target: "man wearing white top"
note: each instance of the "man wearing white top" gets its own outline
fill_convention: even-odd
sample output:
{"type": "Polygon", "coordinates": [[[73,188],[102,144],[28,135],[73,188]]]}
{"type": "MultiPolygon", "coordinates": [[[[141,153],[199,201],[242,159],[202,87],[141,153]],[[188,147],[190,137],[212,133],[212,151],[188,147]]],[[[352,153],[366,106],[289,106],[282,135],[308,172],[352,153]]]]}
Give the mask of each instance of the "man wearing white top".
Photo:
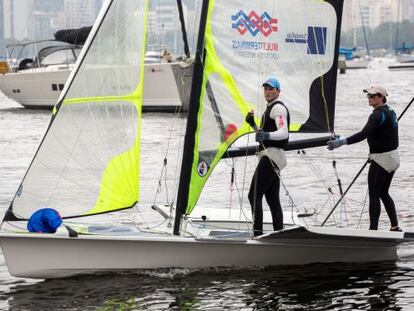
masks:
{"type": "Polygon", "coordinates": [[[246,122],[256,129],[256,140],[259,144],[258,164],[252,179],[248,197],[251,205],[254,223],[254,236],[258,236],[263,234],[263,215],[262,200],[264,195],[271,211],[273,223],[273,227],[275,231],[283,229],[283,212],[281,207],[279,195],[280,185],[279,173],[287,164],[285,151],[289,138],[289,130],[290,117],[288,109],[282,102],[277,100],[280,93],[280,82],[275,78],[271,77],[263,83],[264,93],[264,97],[267,102],[267,107],[262,117],[260,127],[261,128],[257,128],[254,122],[253,112],[249,112],[246,118],[246,122]]]}

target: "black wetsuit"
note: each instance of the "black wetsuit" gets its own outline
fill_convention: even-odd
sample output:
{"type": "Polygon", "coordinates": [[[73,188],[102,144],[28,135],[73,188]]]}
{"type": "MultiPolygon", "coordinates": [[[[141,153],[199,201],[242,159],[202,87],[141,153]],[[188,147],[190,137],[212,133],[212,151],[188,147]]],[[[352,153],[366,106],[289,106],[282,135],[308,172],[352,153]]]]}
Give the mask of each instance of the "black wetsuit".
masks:
{"type": "MultiPolygon", "coordinates": [[[[272,217],[273,227],[275,231],[283,229],[283,212],[281,206],[279,195],[280,187],[280,180],[278,175],[274,169],[278,167],[276,165],[268,156],[262,156],[258,164],[251,182],[248,198],[252,209],[254,224],[254,236],[258,236],[263,234],[263,213],[262,200],[264,195],[265,197],[270,209],[272,217]]],[[[287,126],[289,129],[290,119],[289,111],[286,106],[280,101],[277,101],[273,104],[268,106],[262,117],[261,128],[266,132],[273,132],[277,130],[276,121],[269,116],[272,109],[276,104],[280,104],[284,106],[287,112],[287,126]]],[[[275,140],[269,140],[265,141],[260,144],[259,150],[263,150],[263,147],[267,148],[271,147],[284,149],[288,143],[288,138],[286,139],[277,141],[275,140]]]]}
{"type": "Polygon", "coordinates": [[[273,223],[273,227],[275,231],[283,229],[283,212],[281,206],[279,197],[280,181],[279,177],[275,171],[274,172],[275,163],[270,160],[268,156],[262,156],[256,168],[251,184],[248,197],[252,210],[254,223],[253,227],[254,231],[254,236],[258,236],[263,234],[263,213],[262,200],[264,195],[265,197],[270,209],[273,223]]]}
{"type": "MultiPolygon", "coordinates": [[[[347,138],[347,144],[353,144],[361,141],[367,139],[371,153],[382,153],[394,150],[398,147],[398,124],[395,112],[389,106],[385,105],[380,107],[375,108],[373,112],[370,116],[367,123],[361,131],[347,138]]],[[[395,206],[394,202],[388,192],[394,173],[394,172],[389,173],[374,161],[372,161],[368,173],[369,204],[370,226],[370,230],[377,230],[380,214],[380,200],[382,201],[391,222],[391,227],[397,227],[398,223],[395,206]]]]}

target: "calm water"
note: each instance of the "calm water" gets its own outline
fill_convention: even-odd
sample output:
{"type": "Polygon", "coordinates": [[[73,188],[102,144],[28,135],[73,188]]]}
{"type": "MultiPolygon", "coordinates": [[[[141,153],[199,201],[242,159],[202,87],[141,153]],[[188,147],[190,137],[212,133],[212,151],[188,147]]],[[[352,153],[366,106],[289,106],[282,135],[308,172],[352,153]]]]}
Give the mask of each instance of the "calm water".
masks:
{"type": "MultiPolygon", "coordinates": [[[[188,310],[303,310],[414,310],[414,252],[410,245],[399,248],[400,259],[396,262],[387,262],[371,264],[319,264],[296,267],[259,268],[247,270],[202,270],[198,271],[176,270],[148,271],[137,273],[82,277],[62,280],[38,281],[10,277],[3,258],[0,254],[0,310],[161,310],[165,309],[188,310]]],[[[0,94],[0,210],[4,211],[10,203],[49,122],[50,112],[24,109],[0,94]]],[[[387,86],[390,94],[390,103],[399,115],[413,96],[414,75],[409,72],[388,72],[385,62],[377,62],[368,70],[351,71],[338,77],[336,133],[346,136],[353,133],[363,126],[370,111],[361,89],[371,83],[379,83],[387,86]]],[[[149,155],[142,160],[148,163],[142,173],[150,185],[144,189],[142,203],[148,205],[154,201],[171,200],[172,192],[162,191],[156,198],[156,190],[161,170],[162,159],[167,143],[163,135],[174,125],[173,135],[179,134],[184,123],[181,119],[173,119],[172,115],[148,114],[144,116],[143,132],[153,134],[144,144],[148,144],[149,155]],[[154,140],[162,142],[154,145],[154,140]]],[[[414,197],[414,131],[411,126],[414,113],[414,107],[400,121],[400,137],[401,167],[396,174],[392,186],[391,192],[397,206],[401,227],[414,231],[413,203],[414,197]]],[[[283,173],[283,179],[297,206],[317,208],[326,201],[326,192],[307,164],[294,151],[289,156],[289,166],[283,173]]],[[[200,199],[200,205],[204,206],[221,204],[234,206],[239,197],[234,192],[231,196],[224,190],[229,188],[231,160],[221,164],[213,175],[200,199]]],[[[362,175],[350,193],[345,207],[336,219],[343,226],[356,224],[355,219],[361,219],[360,226],[365,227],[367,222],[366,208],[360,208],[366,196],[366,175],[362,175]]],[[[367,158],[367,147],[364,142],[350,147],[346,146],[335,152],[339,175],[346,186],[367,158]]],[[[308,151],[310,159],[314,160],[325,180],[335,188],[335,176],[332,169],[333,154],[323,147],[308,151]]],[[[243,206],[247,211],[246,194],[255,162],[251,158],[246,166],[246,159],[238,159],[235,164],[237,185],[243,206]]],[[[175,153],[169,156],[169,173],[175,175],[175,153]]],[[[384,212],[381,218],[381,228],[388,229],[388,220],[384,212]]],[[[179,145],[179,140],[171,140],[171,150],[179,145]]],[[[176,186],[171,180],[166,181],[172,190],[176,186]]]]}

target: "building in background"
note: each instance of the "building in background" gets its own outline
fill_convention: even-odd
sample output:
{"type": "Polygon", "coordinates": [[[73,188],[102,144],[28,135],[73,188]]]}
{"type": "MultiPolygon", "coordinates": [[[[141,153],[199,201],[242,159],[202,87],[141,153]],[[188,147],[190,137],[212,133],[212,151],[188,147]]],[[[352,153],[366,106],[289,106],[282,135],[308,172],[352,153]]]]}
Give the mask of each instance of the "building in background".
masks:
{"type": "Polygon", "coordinates": [[[65,21],[64,17],[63,4],[63,0],[34,0],[33,7],[31,12],[30,17],[28,33],[30,39],[35,40],[48,39],[52,38],[55,31],[59,29],[63,25],[65,21]]]}
{"type": "MultiPolygon", "coordinates": [[[[168,50],[176,55],[183,53],[183,48],[181,27],[176,0],[159,0],[155,1],[152,1],[149,9],[147,21],[148,32],[147,39],[147,45],[149,50],[154,50],[159,51],[168,50]]],[[[187,19],[188,15],[187,7],[183,2],[183,10],[184,18],[187,19]]]]}
{"type": "Polygon", "coordinates": [[[92,25],[95,21],[96,17],[102,6],[103,0],[0,0],[3,10],[2,22],[0,28],[3,29],[5,40],[14,41],[48,39],[53,38],[53,33],[60,29],[75,28],[92,25]]]}
{"type": "Polygon", "coordinates": [[[95,21],[99,9],[97,5],[102,3],[100,1],[70,0],[64,0],[65,24],[64,28],[77,28],[87,26],[91,26],[95,21]]]}
{"type": "Polygon", "coordinates": [[[9,39],[22,40],[29,37],[29,29],[33,8],[34,0],[3,0],[4,25],[4,29],[5,39],[9,39]]]}
{"type": "Polygon", "coordinates": [[[414,0],[400,0],[401,2],[401,19],[399,20],[407,20],[414,23],[414,0]]]}
{"type": "Polygon", "coordinates": [[[414,23],[414,0],[344,0],[344,6],[342,24],[342,31],[348,31],[354,28],[359,28],[363,25],[372,29],[373,29],[384,23],[396,22],[400,22],[403,20],[408,20],[414,23]]]}

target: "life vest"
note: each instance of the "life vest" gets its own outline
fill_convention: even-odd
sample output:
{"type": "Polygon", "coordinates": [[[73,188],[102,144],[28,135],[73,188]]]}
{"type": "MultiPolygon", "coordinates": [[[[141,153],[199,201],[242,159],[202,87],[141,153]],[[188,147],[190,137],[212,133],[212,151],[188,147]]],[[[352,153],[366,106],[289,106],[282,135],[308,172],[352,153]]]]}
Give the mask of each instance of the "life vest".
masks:
{"type": "MultiPolygon", "coordinates": [[[[283,125],[286,126],[289,130],[290,120],[290,115],[289,111],[282,101],[277,101],[272,104],[268,106],[262,117],[260,127],[266,132],[273,132],[277,130],[276,121],[270,117],[270,114],[273,107],[277,104],[281,105],[286,109],[287,113],[287,125],[283,125]]],[[[286,148],[288,144],[289,138],[282,140],[266,140],[261,144],[260,145],[259,149],[262,150],[265,148],[274,147],[284,149],[286,148]]]]}
{"type": "Polygon", "coordinates": [[[398,123],[396,115],[394,111],[388,106],[384,105],[376,108],[375,110],[379,110],[381,114],[380,124],[373,134],[368,136],[367,139],[370,149],[370,153],[381,153],[391,151],[398,147],[398,123]]]}

